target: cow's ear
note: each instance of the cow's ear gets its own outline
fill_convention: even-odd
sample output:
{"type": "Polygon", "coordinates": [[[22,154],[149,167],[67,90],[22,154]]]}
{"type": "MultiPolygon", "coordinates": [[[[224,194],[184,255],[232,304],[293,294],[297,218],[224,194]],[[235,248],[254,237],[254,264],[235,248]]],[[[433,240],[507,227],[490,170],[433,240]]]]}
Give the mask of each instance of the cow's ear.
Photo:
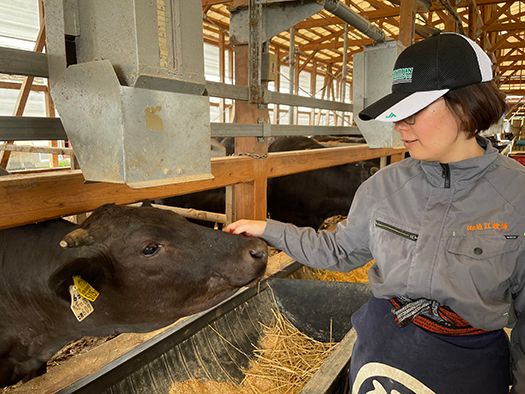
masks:
{"type": "Polygon", "coordinates": [[[48,285],[55,294],[69,302],[70,300],[69,286],[73,284],[73,276],[79,276],[97,290],[100,290],[104,282],[110,281],[111,275],[106,263],[99,258],[79,258],[67,263],[60,267],[52,274],[48,280],[48,285]]]}

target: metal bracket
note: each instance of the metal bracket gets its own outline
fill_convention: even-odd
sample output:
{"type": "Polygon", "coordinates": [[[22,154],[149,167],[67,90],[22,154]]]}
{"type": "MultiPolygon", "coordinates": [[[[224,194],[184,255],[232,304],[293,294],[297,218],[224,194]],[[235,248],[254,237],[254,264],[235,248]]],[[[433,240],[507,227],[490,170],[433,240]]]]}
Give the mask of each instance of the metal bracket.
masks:
{"type": "MultiPolygon", "coordinates": [[[[314,0],[305,0],[298,2],[292,2],[288,0],[256,2],[262,6],[261,21],[261,28],[259,38],[261,44],[281,32],[287,30],[294,25],[323,9],[323,5],[314,0]]],[[[248,44],[250,35],[250,17],[249,10],[245,8],[241,8],[231,11],[230,26],[230,42],[235,45],[242,44],[248,44]]]]}
{"type": "Polygon", "coordinates": [[[262,11],[263,7],[260,0],[249,0],[249,41],[248,45],[249,57],[249,101],[252,103],[258,104],[262,103],[263,98],[261,82],[261,44],[260,39],[262,20],[262,11]]]}
{"type": "Polygon", "coordinates": [[[269,123],[261,123],[262,125],[262,137],[269,137],[273,136],[272,131],[272,125],[269,123]]]}

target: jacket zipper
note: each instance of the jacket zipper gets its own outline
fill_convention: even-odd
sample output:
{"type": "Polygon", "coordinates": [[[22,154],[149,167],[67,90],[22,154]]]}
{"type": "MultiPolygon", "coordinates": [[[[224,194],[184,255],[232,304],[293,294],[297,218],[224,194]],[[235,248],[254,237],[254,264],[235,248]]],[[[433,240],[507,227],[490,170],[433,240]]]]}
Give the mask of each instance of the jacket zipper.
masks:
{"type": "Polygon", "coordinates": [[[450,169],[448,164],[446,164],[440,163],[440,164],[442,168],[442,176],[444,179],[444,188],[450,188],[450,169]]]}
{"type": "Polygon", "coordinates": [[[375,220],[375,222],[376,226],[383,229],[413,241],[417,241],[419,235],[399,228],[378,220],[375,220]]]}

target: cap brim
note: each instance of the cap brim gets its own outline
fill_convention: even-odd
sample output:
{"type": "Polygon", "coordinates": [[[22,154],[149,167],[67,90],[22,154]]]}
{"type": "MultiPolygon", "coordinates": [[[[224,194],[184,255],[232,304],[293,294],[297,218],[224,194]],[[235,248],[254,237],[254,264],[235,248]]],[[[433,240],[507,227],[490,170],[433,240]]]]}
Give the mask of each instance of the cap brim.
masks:
{"type": "Polygon", "coordinates": [[[385,122],[395,122],[400,121],[418,112],[448,92],[450,89],[443,89],[441,90],[425,91],[410,93],[399,92],[390,94],[377,101],[364,109],[359,114],[359,118],[364,121],[375,120],[385,122]]]}

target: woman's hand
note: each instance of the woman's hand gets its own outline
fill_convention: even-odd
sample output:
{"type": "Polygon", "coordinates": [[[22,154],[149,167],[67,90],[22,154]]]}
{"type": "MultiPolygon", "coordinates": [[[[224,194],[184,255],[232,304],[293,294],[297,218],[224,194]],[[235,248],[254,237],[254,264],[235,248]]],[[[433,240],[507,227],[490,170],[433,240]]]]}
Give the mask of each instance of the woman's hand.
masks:
{"type": "Polygon", "coordinates": [[[230,233],[235,234],[242,234],[251,236],[256,237],[261,237],[263,234],[266,227],[266,221],[254,220],[241,219],[226,226],[223,230],[230,233]]]}

